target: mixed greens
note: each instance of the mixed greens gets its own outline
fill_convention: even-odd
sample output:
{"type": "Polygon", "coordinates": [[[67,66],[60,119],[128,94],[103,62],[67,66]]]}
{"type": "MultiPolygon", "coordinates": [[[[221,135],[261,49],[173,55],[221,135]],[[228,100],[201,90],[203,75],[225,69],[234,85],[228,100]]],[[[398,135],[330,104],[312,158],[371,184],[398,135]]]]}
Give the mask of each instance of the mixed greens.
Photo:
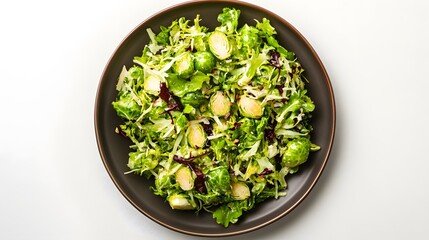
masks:
{"type": "Polygon", "coordinates": [[[241,10],[224,8],[217,18],[219,25],[212,31],[201,25],[199,14],[192,22],[184,18],[173,21],[170,26],[162,26],[159,33],[155,34],[151,29],[146,29],[151,42],[144,47],[142,55],[134,58],[135,65],[128,69],[124,67],[119,77],[117,85],[118,94],[113,106],[117,113],[125,122],[115,130],[130,139],[133,143],[128,161],[129,173],[134,173],[154,179],[153,193],[166,199],[173,209],[211,212],[217,223],[226,226],[236,223],[241,215],[266,199],[285,196],[287,186],[285,176],[296,172],[301,164],[305,163],[311,151],[316,151],[320,147],[310,141],[311,126],[309,120],[315,107],[305,88],[306,79],[302,76],[303,69],[293,53],[281,46],[276,39],[276,31],[268,19],[256,20],[254,26],[247,25],[237,26],[241,10]]]}

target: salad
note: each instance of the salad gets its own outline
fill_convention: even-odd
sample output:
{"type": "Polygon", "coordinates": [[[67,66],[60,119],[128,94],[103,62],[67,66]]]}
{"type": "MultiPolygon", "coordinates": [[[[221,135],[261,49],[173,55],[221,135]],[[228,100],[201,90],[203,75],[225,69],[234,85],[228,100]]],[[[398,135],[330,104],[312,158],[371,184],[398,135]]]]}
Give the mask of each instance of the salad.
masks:
{"type": "Polygon", "coordinates": [[[152,191],[166,200],[173,209],[210,212],[217,223],[226,227],[237,222],[241,215],[267,199],[285,196],[287,187],[285,176],[297,172],[300,165],[306,162],[310,153],[321,148],[309,140],[312,127],[309,121],[315,105],[308,95],[305,86],[307,81],[302,74],[304,70],[293,53],[289,51],[276,40],[276,31],[268,19],[256,20],[254,25],[239,26],[240,9],[224,8],[217,18],[219,24],[213,31],[202,25],[199,14],[191,21],[183,17],[173,21],[170,26],[161,26],[158,34],[147,28],[150,41],[144,48],[141,56],[134,57],[134,65],[128,69],[124,66],[117,82],[117,96],[112,105],[124,123],[116,128],[116,132],[130,139],[132,143],[128,161],[129,172],[154,179],[152,191]]]}

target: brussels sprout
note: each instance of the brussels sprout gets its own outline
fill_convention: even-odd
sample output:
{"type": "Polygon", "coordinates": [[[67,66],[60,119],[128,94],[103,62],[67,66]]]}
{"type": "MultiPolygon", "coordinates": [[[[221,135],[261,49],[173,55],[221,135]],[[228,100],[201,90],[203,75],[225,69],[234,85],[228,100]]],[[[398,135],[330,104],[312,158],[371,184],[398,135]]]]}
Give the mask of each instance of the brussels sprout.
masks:
{"type": "Polygon", "coordinates": [[[195,69],[200,71],[204,73],[210,73],[213,69],[215,65],[215,58],[212,53],[207,51],[202,51],[204,52],[198,52],[194,53],[194,63],[195,69]]]}
{"type": "Polygon", "coordinates": [[[231,195],[233,199],[238,200],[243,200],[248,198],[249,196],[250,198],[250,190],[246,183],[242,182],[233,182],[231,185],[231,195]]]}
{"type": "Polygon", "coordinates": [[[155,75],[149,75],[144,79],[144,83],[143,87],[146,92],[154,95],[158,95],[160,91],[161,79],[159,76],[155,75]]]}
{"type": "Polygon", "coordinates": [[[220,91],[217,91],[210,99],[210,106],[209,106],[212,113],[217,116],[224,116],[228,113],[230,112],[230,107],[231,103],[229,99],[220,91]]]}
{"type": "Polygon", "coordinates": [[[307,158],[308,158],[311,147],[311,143],[309,139],[307,138],[302,137],[300,138],[294,139],[288,142],[287,144],[287,148],[282,157],[282,166],[284,166],[292,168],[297,166],[305,162],[306,162],[307,158]]]}
{"type": "Polygon", "coordinates": [[[192,54],[189,52],[185,52],[180,55],[180,56],[175,62],[173,66],[173,68],[174,72],[178,74],[179,77],[184,78],[188,78],[193,74],[194,70],[194,64],[192,54]]]}
{"type": "Polygon", "coordinates": [[[231,56],[233,48],[226,35],[222,32],[218,31],[214,31],[208,38],[208,42],[210,50],[218,59],[223,60],[231,56]]]}
{"type": "Polygon", "coordinates": [[[193,189],[194,185],[194,178],[193,178],[191,170],[188,167],[184,166],[175,172],[176,181],[179,185],[182,190],[187,191],[193,189]]]}
{"type": "Polygon", "coordinates": [[[220,167],[215,168],[207,173],[206,176],[206,180],[207,188],[215,193],[225,195],[223,194],[228,194],[231,192],[230,177],[227,167],[220,166],[220,167]]]}
{"type": "Polygon", "coordinates": [[[167,199],[172,209],[185,210],[189,210],[194,209],[194,208],[187,197],[185,196],[187,195],[181,194],[176,193],[171,195],[167,198],[167,199]]]}
{"type": "Polygon", "coordinates": [[[250,118],[259,119],[263,114],[264,109],[261,102],[255,99],[253,99],[243,95],[244,96],[241,96],[239,101],[238,104],[240,113],[244,116],[250,118]]]}
{"type": "Polygon", "coordinates": [[[200,124],[196,123],[197,124],[192,124],[189,126],[187,138],[190,146],[196,148],[202,148],[205,144],[207,137],[203,127],[200,124]]]}

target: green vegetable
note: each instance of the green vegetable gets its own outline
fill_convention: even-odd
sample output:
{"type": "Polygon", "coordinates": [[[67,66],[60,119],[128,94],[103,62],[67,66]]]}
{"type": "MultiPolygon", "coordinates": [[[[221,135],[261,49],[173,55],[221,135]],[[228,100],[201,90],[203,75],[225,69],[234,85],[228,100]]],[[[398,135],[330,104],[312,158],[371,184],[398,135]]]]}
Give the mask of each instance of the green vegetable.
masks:
{"type": "Polygon", "coordinates": [[[185,52],[181,54],[180,54],[177,59],[173,66],[174,72],[178,74],[181,78],[187,78],[191,77],[194,72],[194,66],[193,57],[191,53],[189,52],[185,52]]]}
{"type": "Polygon", "coordinates": [[[175,173],[176,183],[177,181],[181,189],[185,190],[183,191],[188,191],[194,188],[194,179],[191,171],[188,167],[184,166],[183,166],[175,173]]]}
{"type": "Polygon", "coordinates": [[[194,61],[195,69],[204,73],[210,73],[213,69],[215,66],[216,62],[215,58],[212,53],[207,51],[202,51],[204,52],[196,52],[194,55],[194,61]]]}
{"type": "Polygon", "coordinates": [[[230,180],[230,176],[228,170],[228,168],[224,167],[220,166],[222,167],[217,167],[209,171],[206,175],[206,182],[208,190],[213,192],[217,194],[224,195],[230,194],[231,190],[230,180]]]}
{"type": "Polygon", "coordinates": [[[306,162],[307,159],[310,152],[311,144],[310,140],[306,138],[301,137],[290,141],[287,144],[287,148],[282,157],[282,165],[291,168],[295,167],[305,162],[306,162]]]}
{"type": "Polygon", "coordinates": [[[224,226],[224,227],[228,227],[230,223],[234,224],[238,221],[240,216],[242,216],[243,212],[250,210],[254,205],[254,204],[255,203],[244,200],[245,201],[234,201],[223,205],[216,209],[216,210],[213,214],[213,218],[215,218],[218,224],[220,224],[224,226]]]}
{"type": "Polygon", "coordinates": [[[241,96],[239,101],[238,104],[240,112],[244,117],[253,118],[260,118],[263,114],[263,107],[260,101],[250,98],[246,96],[241,96]]]}
{"type": "Polygon", "coordinates": [[[206,136],[205,132],[203,128],[200,124],[191,124],[188,129],[188,133],[187,137],[189,145],[192,147],[197,148],[201,148],[205,145],[206,141],[206,136]]]}
{"type": "Polygon", "coordinates": [[[258,45],[260,44],[259,35],[259,30],[252,26],[246,24],[240,29],[239,34],[241,38],[241,42],[243,46],[249,49],[256,48],[254,47],[259,47],[258,45]]]}
{"type": "Polygon", "coordinates": [[[233,46],[224,33],[219,31],[215,31],[209,35],[208,42],[210,50],[219,60],[224,60],[231,56],[233,50],[233,46]]]}
{"type": "Polygon", "coordinates": [[[222,13],[219,14],[217,19],[221,26],[220,26],[216,29],[226,33],[227,34],[233,34],[236,30],[238,26],[238,21],[240,14],[240,10],[235,9],[231,8],[224,8],[222,12],[222,13]]]}
{"type": "Polygon", "coordinates": [[[180,194],[176,193],[168,197],[167,199],[172,209],[187,210],[195,209],[194,208],[194,206],[193,206],[188,198],[188,196],[184,194],[180,194]]]}
{"type": "Polygon", "coordinates": [[[250,190],[246,183],[244,182],[233,182],[231,185],[231,195],[233,199],[238,200],[244,200],[250,197],[250,190]]]}
{"type": "Polygon", "coordinates": [[[138,104],[132,97],[129,93],[120,97],[113,103],[113,107],[114,107],[118,115],[119,116],[126,119],[130,120],[134,120],[138,118],[140,116],[141,108],[138,104]]]}
{"type": "Polygon", "coordinates": [[[167,81],[169,85],[169,90],[175,95],[179,97],[182,97],[187,94],[193,92],[195,92],[201,89],[204,83],[209,82],[210,78],[206,75],[200,72],[198,72],[193,75],[189,80],[185,80],[181,78],[174,74],[172,74],[167,77],[167,81]]]}
{"type": "Polygon", "coordinates": [[[190,105],[194,107],[198,107],[202,104],[204,104],[208,101],[207,100],[201,91],[196,91],[194,92],[189,92],[183,95],[183,96],[180,100],[183,105],[189,104],[190,105]]]}
{"type": "Polygon", "coordinates": [[[306,85],[302,75],[304,70],[294,55],[276,40],[276,30],[267,19],[257,20],[253,26],[249,23],[239,26],[240,9],[224,8],[217,18],[219,25],[211,31],[203,25],[198,14],[192,22],[184,17],[172,21],[170,26],[161,26],[158,34],[147,28],[149,42],[142,50],[142,54],[133,58],[135,65],[128,68],[124,67],[119,75],[116,87],[118,94],[112,106],[123,123],[114,130],[128,137],[131,142],[129,157],[127,165],[131,173],[154,179],[153,193],[165,199],[172,209],[210,212],[217,223],[226,227],[239,221],[241,216],[267,199],[285,197],[287,189],[286,176],[299,170],[299,166],[307,161],[312,151],[316,151],[321,148],[311,141],[312,127],[310,123],[315,104],[307,94],[306,85]]]}
{"type": "Polygon", "coordinates": [[[150,75],[146,77],[144,81],[144,90],[148,93],[155,95],[158,95],[160,91],[160,87],[161,81],[162,80],[159,76],[155,75],[150,75]]]}
{"type": "Polygon", "coordinates": [[[212,113],[216,116],[225,116],[226,114],[230,112],[230,106],[231,102],[229,101],[228,97],[224,95],[221,91],[217,91],[216,93],[211,96],[210,101],[210,109],[212,113]]]}

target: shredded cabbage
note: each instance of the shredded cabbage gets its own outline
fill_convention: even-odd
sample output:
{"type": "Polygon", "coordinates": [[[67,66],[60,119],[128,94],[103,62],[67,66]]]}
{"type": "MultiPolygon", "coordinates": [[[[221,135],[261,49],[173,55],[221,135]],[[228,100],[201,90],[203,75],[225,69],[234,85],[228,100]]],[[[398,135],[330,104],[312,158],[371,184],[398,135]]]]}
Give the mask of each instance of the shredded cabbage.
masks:
{"type": "Polygon", "coordinates": [[[153,193],[167,200],[174,209],[201,211],[206,210],[212,213],[217,223],[226,227],[237,222],[243,214],[268,198],[277,198],[286,195],[287,185],[285,178],[288,174],[296,172],[307,159],[309,152],[321,148],[309,140],[312,129],[310,121],[315,105],[307,94],[302,68],[296,57],[276,40],[276,31],[268,19],[257,20],[254,25],[238,26],[240,10],[225,7],[218,17],[219,25],[212,32],[201,23],[201,18],[197,15],[193,22],[183,17],[173,21],[170,26],[161,26],[159,33],[147,28],[150,41],[142,51],[142,55],[134,57],[134,66],[122,68],[116,88],[118,92],[116,100],[111,104],[124,123],[115,129],[134,143],[130,148],[128,165],[130,172],[154,179],[153,193]],[[193,174],[182,174],[180,181],[176,180],[176,171],[185,167],[193,174]],[[178,182],[192,182],[185,191],[178,182]],[[233,186],[239,186],[244,194],[239,196],[233,186]]]}

